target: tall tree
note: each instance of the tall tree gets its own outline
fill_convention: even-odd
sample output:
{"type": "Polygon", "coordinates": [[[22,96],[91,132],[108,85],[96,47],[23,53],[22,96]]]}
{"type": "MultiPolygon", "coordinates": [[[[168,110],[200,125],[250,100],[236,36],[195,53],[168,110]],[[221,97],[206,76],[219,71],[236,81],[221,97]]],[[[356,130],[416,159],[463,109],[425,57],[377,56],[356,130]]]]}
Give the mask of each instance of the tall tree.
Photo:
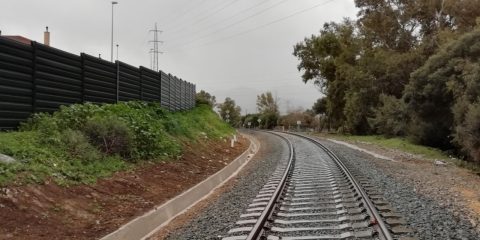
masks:
{"type": "Polygon", "coordinates": [[[261,125],[265,128],[272,128],[276,126],[279,116],[279,110],[277,100],[273,97],[271,92],[267,92],[261,94],[257,96],[257,109],[261,116],[260,118],[261,120],[261,125]]]}
{"type": "Polygon", "coordinates": [[[316,114],[325,114],[327,110],[327,101],[326,97],[324,97],[317,99],[317,100],[312,107],[313,112],[316,114]]]}
{"type": "Polygon", "coordinates": [[[196,94],[196,103],[197,105],[201,104],[205,104],[210,105],[213,109],[216,105],[216,97],[207,92],[203,90],[202,90],[196,94]]]}
{"type": "Polygon", "coordinates": [[[407,104],[407,109],[411,119],[409,130],[409,135],[418,142],[423,144],[447,149],[452,147],[452,141],[462,147],[464,151],[469,152],[473,158],[480,162],[480,156],[476,155],[480,152],[480,119],[474,119],[479,115],[480,93],[480,82],[478,78],[480,74],[480,29],[466,34],[459,39],[443,47],[438,53],[434,55],[420,68],[412,74],[412,79],[405,91],[404,99],[407,104]]]}
{"type": "Polygon", "coordinates": [[[241,125],[241,107],[237,106],[234,100],[228,97],[227,97],[224,102],[218,105],[219,111],[220,116],[225,120],[229,120],[228,121],[231,126],[238,127],[241,125]]]}
{"type": "Polygon", "coordinates": [[[355,23],[346,18],[341,24],[333,23],[325,24],[319,35],[308,38],[294,47],[294,54],[300,61],[298,69],[305,72],[302,76],[304,82],[314,81],[326,95],[326,110],[329,128],[332,127],[335,129],[347,126],[345,131],[350,131],[356,133],[364,133],[368,128],[367,118],[371,113],[370,106],[375,103],[375,99],[371,93],[373,78],[366,72],[362,68],[361,62],[365,53],[362,51],[361,40],[358,36],[356,31],[355,23]],[[360,109],[352,109],[358,106],[363,107],[360,109]]]}

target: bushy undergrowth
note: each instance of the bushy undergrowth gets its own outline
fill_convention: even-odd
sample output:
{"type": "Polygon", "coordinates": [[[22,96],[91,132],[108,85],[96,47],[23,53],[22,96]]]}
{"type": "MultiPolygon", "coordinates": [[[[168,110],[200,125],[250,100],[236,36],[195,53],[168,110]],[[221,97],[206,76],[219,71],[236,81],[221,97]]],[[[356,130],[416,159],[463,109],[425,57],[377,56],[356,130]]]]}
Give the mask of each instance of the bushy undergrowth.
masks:
{"type": "Polygon", "coordinates": [[[39,113],[35,115],[20,127],[20,131],[16,132],[0,133],[0,153],[14,157],[18,162],[11,164],[0,164],[0,184],[5,184],[15,179],[20,183],[27,181],[41,182],[50,177],[59,183],[93,183],[97,178],[107,176],[117,171],[129,168],[142,161],[152,161],[168,158],[173,158],[181,154],[183,141],[196,141],[199,137],[220,138],[232,133],[233,129],[221,121],[209,106],[199,106],[189,111],[172,113],[163,109],[156,103],[134,102],[125,103],[96,105],[88,103],[62,107],[59,111],[52,114],[39,113]]]}

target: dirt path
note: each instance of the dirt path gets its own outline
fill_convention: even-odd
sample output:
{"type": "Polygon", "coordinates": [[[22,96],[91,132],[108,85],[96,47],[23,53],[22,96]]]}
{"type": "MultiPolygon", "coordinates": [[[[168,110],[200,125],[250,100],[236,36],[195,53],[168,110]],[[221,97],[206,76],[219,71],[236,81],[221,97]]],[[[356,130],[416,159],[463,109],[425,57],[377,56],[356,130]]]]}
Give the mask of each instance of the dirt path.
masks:
{"type": "Polygon", "coordinates": [[[100,180],[95,185],[83,185],[68,187],[62,187],[50,182],[42,185],[12,186],[0,189],[0,239],[94,239],[99,238],[114,230],[131,219],[172,198],[221,169],[248,148],[249,143],[247,139],[241,138],[235,148],[230,148],[230,143],[222,141],[218,142],[209,141],[187,146],[182,157],[176,161],[148,164],[131,171],[118,173],[107,179],[100,180]]]}

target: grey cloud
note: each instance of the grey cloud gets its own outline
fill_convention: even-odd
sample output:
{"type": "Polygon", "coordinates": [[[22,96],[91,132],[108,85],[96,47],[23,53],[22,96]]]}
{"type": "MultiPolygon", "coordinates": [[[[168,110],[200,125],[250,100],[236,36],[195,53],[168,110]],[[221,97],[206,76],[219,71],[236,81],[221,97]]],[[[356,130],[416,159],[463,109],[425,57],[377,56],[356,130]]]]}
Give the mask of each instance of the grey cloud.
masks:
{"type": "MultiPolygon", "coordinates": [[[[119,4],[115,6],[115,42],[120,45],[119,56],[121,60],[133,65],[151,66],[148,52],[151,46],[146,42],[152,38],[148,33],[156,21],[163,32],[159,39],[169,40],[160,48],[167,52],[160,56],[160,69],[197,84],[197,89],[204,89],[217,96],[218,101],[222,101],[226,96],[232,97],[244,109],[249,112],[255,112],[256,94],[269,90],[278,95],[283,112],[288,107],[298,107],[309,108],[321,95],[312,84],[304,84],[295,66],[299,63],[292,55],[293,45],[307,36],[318,33],[324,22],[339,21],[344,17],[353,17],[357,13],[352,0],[336,0],[318,8],[246,34],[230,37],[247,30],[286,16],[296,11],[310,7],[324,1],[316,0],[290,0],[241,23],[221,31],[219,29],[252,14],[273,5],[283,0],[270,0],[248,11],[238,14],[241,10],[260,3],[260,0],[166,0],[162,1],[150,0],[118,0],[119,4]],[[185,43],[193,40],[191,44],[178,48],[185,43]],[[222,6],[229,6],[219,11],[222,6]],[[215,15],[207,15],[216,11],[215,15]],[[212,44],[206,44],[213,41],[217,41],[212,44]]],[[[49,25],[52,36],[51,42],[53,46],[76,54],[83,52],[109,59],[110,53],[110,22],[111,6],[108,0],[0,0],[0,29],[4,35],[20,35],[41,42],[44,27],[49,25]]]]}

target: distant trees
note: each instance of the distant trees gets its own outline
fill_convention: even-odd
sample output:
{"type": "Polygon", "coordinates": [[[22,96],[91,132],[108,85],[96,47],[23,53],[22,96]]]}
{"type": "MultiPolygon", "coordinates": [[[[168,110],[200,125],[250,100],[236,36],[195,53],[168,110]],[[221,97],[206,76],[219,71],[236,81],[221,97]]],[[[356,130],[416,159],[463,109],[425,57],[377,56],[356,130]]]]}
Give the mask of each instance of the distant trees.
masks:
{"type": "Polygon", "coordinates": [[[243,116],[242,117],[242,121],[245,128],[255,128],[259,126],[258,118],[259,120],[260,118],[260,114],[247,114],[243,116]],[[247,124],[250,123],[250,125],[247,124]]]}
{"type": "Polygon", "coordinates": [[[290,111],[286,114],[280,117],[279,121],[279,125],[284,126],[286,130],[287,129],[296,129],[297,127],[297,122],[300,121],[302,129],[303,128],[314,128],[319,125],[318,124],[318,120],[317,122],[315,118],[315,113],[311,110],[305,110],[302,108],[298,108],[290,111]]]}
{"type": "Polygon", "coordinates": [[[196,105],[202,104],[206,104],[211,106],[213,109],[216,105],[216,97],[207,92],[203,90],[199,91],[201,92],[196,93],[196,105]]]}
{"type": "Polygon", "coordinates": [[[273,97],[271,92],[267,92],[261,94],[257,96],[257,109],[260,115],[259,118],[261,119],[260,126],[264,128],[270,129],[276,126],[280,114],[277,101],[273,97]]]}
{"type": "Polygon", "coordinates": [[[480,54],[477,21],[480,22],[480,0],[463,1],[453,0],[434,0],[430,1],[418,0],[405,1],[389,0],[354,0],[359,10],[356,20],[345,19],[341,22],[333,22],[325,24],[318,34],[308,37],[294,46],[293,55],[299,59],[298,69],[302,72],[303,82],[314,82],[325,96],[324,100],[318,100],[313,109],[316,113],[324,111],[328,128],[347,133],[358,134],[380,133],[389,136],[406,136],[415,141],[426,145],[448,149],[456,148],[466,153],[473,159],[480,161],[480,145],[478,125],[475,119],[478,115],[480,69],[477,65],[480,54]]]}
{"type": "Polygon", "coordinates": [[[223,103],[219,104],[218,105],[219,113],[222,118],[222,119],[226,120],[228,119],[230,125],[235,127],[239,127],[241,124],[241,107],[237,106],[234,100],[228,97],[227,97],[223,103]]]}

